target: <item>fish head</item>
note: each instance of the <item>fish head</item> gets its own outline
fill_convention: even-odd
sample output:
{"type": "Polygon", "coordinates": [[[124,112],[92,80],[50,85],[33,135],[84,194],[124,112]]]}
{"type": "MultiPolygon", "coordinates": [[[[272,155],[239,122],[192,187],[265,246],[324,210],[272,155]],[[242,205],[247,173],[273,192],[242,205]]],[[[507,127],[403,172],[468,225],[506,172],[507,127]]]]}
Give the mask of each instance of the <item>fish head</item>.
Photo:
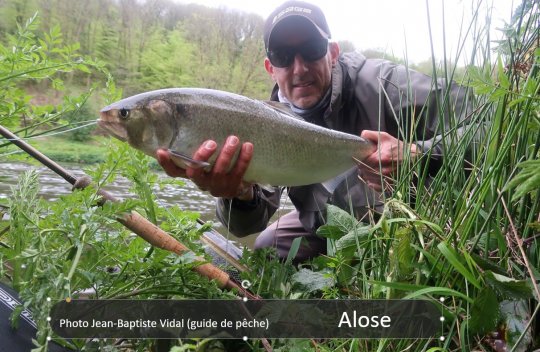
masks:
{"type": "Polygon", "coordinates": [[[135,148],[141,150],[146,154],[155,157],[156,150],[160,148],[168,148],[176,133],[176,126],[173,105],[162,99],[149,99],[135,100],[131,97],[112,104],[104,108],[100,112],[100,117],[97,122],[99,127],[106,131],[108,134],[120,140],[128,143],[135,148]]]}

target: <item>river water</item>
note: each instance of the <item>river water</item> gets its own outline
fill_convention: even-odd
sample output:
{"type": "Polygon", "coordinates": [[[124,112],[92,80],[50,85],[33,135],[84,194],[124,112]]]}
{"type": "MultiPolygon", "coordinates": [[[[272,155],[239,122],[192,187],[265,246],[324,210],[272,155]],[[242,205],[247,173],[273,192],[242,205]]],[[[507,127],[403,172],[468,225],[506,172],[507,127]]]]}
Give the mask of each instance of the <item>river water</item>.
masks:
{"type": "MultiPolygon", "coordinates": [[[[246,245],[251,246],[255,238],[254,235],[238,239],[227,231],[215,217],[215,198],[208,193],[200,191],[191,181],[185,179],[185,184],[182,188],[175,185],[167,185],[161,190],[157,188],[154,191],[160,205],[165,206],[177,205],[182,209],[201,213],[201,219],[205,221],[212,221],[216,230],[220,232],[226,237],[246,245]]],[[[43,198],[51,201],[58,200],[60,196],[71,193],[71,185],[47,168],[19,162],[0,163],[0,204],[5,204],[11,193],[11,187],[16,185],[20,176],[29,169],[35,169],[39,172],[40,194],[43,198]]],[[[104,188],[120,199],[134,197],[129,190],[131,185],[129,181],[119,177],[115,182],[104,188]]],[[[64,163],[63,166],[76,177],[85,175],[79,164],[70,165],[64,163]]],[[[282,213],[292,209],[291,204],[283,199],[282,213]]],[[[163,172],[155,171],[158,176],[164,178],[169,177],[163,172]]]]}

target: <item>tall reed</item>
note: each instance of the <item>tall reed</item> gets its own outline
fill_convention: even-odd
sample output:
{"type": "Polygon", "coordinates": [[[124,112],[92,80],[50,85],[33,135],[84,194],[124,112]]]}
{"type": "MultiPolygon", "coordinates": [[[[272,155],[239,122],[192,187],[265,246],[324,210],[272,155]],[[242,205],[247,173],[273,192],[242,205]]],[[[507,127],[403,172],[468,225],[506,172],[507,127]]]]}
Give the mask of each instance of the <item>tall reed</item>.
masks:
{"type": "MultiPolygon", "coordinates": [[[[433,148],[418,160],[409,159],[399,170],[387,195],[383,214],[373,214],[371,223],[360,223],[344,210],[329,206],[327,223],[317,233],[328,238],[329,255],[315,259],[310,269],[303,269],[289,278],[289,284],[275,285],[280,296],[287,287],[291,297],[299,295],[298,289],[306,289],[305,278],[320,278],[310,285],[329,298],[428,298],[440,307],[445,320],[442,324],[441,339],[414,342],[403,340],[362,341],[352,340],[322,344],[321,350],[412,351],[443,351],[488,349],[497,344],[506,346],[508,350],[523,351],[539,344],[538,326],[540,263],[540,168],[539,67],[540,55],[539,42],[540,5],[537,1],[523,0],[502,30],[504,38],[495,44],[490,36],[490,8],[485,14],[483,1],[472,3],[473,15],[471,23],[463,25],[462,40],[453,58],[446,51],[440,61],[433,59],[433,88],[436,83],[442,92],[435,103],[440,119],[437,132],[443,136],[438,142],[445,152],[440,165],[433,164],[433,148]],[[466,74],[458,82],[467,93],[462,104],[457,105],[447,92],[465,52],[465,40],[470,40],[473,48],[467,61],[466,74]],[[335,277],[335,281],[327,281],[328,275],[335,277]],[[438,173],[430,172],[436,165],[438,173]]],[[[401,140],[414,142],[427,127],[413,118],[411,126],[401,123],[401,140]]],[[[405,114],[414,112],[395,111],[397,122],[409,120],[405,114]]],[[[257,280],[264,286],[276,278],[264,275],[257,280]]],[[[427,0],[429,23],[440,23],[440,18],[431,14],[427,0]]],[[[405,94],[407,99],[415,99],[412,85],[405,94]]]]}

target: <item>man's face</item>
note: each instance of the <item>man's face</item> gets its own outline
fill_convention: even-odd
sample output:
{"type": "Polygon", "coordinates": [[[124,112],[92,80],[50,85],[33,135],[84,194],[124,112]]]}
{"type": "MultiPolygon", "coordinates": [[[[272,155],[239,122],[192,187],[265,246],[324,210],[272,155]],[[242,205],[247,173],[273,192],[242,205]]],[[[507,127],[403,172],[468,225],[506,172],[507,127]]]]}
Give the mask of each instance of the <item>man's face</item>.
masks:
{"type": "MultiPolygon", "coordinates": [[[[319,59],[311,62],[307,60],[300,54],[296,53],[292,62],[288,67],[276,67],[270,62],[268,58],[265,59],[265,68],[272,78],[278,85],[281,92],[292,104],[299,108],[306,109],[313,107],[323,96],[331,84],[331,74],[332,68],[335,64],[339,55],[339,46],[335,43],[330,43],[326,55],[319,59]]],[[[316,31],[314,27],[308,24],[289,21],[276,28],[272,34],[271,45],[270,49],[285,48],[286,50],[298,48],[307,43],[321,39],[320,34],[316,31]]]]}

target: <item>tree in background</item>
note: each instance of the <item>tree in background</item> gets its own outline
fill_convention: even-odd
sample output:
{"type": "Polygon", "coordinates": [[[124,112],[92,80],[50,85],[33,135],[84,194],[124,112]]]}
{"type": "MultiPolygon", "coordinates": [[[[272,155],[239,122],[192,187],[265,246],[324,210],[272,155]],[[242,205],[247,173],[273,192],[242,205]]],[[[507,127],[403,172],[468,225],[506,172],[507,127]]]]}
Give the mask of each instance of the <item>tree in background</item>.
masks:
{"type": "MultiPolygon", "coordinates": [[[[145,90],[158,88],[192,86],[225,90],[256,98],[267,98],[271,83],[263,68],[264,50],[262,42],[263,19],[257,15],[222,9],[213,9],[202,6],[180,4],[167,0],[149,0],[145,1],[127,0],[99,0],[86,2],[75,2],[67,0],[7,0],[0,3],[0,33],[16,33],[16,18],[27,18],[37,11],[44,18],[38,27],[46,33],[56,25],[60,26],[64,42],[80,44],[80,53],[102,60],[126,95],[138,93],[145,90]]],[[[71,74],[67,82],[88,89],[95,76],[89,75],[71,74]]],[[[5,43],[5,36],[0,36],[0,42],[5,43]]]]}

